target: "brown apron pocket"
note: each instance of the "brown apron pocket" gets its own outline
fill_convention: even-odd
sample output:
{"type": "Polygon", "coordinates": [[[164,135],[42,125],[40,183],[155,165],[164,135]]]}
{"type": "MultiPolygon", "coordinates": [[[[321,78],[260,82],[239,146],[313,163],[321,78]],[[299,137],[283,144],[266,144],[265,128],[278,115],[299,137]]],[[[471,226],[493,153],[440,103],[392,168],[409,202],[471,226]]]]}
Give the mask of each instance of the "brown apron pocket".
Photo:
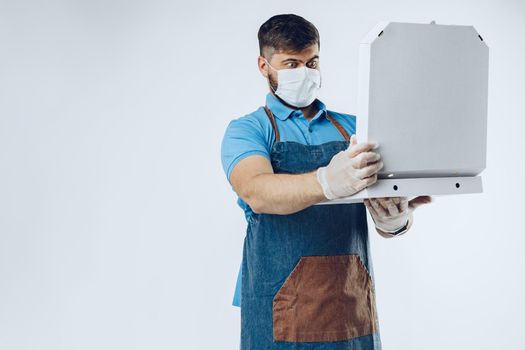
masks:
{"type": "Polygon", "coordinates": [[[374,292],[371,276],[358,255],[344,255],[340,256],[302,256],[273,299],[273,336],[275,341],[298,342],[325,342],[345,340],[374,333],[378,330],[374,292]]]}

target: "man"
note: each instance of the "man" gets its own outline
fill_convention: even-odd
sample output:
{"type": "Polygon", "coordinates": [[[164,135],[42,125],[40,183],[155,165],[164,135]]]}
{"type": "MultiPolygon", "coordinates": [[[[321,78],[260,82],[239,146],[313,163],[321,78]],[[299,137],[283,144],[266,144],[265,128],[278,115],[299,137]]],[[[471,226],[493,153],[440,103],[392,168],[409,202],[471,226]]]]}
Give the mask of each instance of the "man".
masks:
{"type": "Polygon", "coordinates": [[[242,263],[233,304],[241,306],[241,349],[380,349],[381,345],[374,294],[373,271],[369,251],[366,208],[370,211],[378,233],[384,237],[394,237],[405,233],[412,226],[414,207],[432,201],[429,196],[421,196],[409,201],[404,197],[368,199],[362,203],[327,205],[313,205],[320,202],[351,195],[377,182],[377,172],[384,166],[372,142],[358,143],[355,137],[356,116],[328,111],[325,104],[316,98],[321,83],[319,50],[320,40],[316,26],[299,16],[288,14],[273,16],[260,27],[258,35],[260,51],[258,67],[270,90],[266,97],[266,105],[247,115],[231,121],[226,130],[221,148],[222,164],[228,180],[238,195],[238,203],[244,211],[248,226],[244,242],[242,263]]]}

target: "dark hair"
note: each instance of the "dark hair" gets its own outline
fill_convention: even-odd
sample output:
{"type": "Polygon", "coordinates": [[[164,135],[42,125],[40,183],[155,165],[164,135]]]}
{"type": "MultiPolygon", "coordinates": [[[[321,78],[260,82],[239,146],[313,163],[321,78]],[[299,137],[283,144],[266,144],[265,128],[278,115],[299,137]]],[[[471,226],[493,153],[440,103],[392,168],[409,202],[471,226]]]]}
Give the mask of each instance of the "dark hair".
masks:
{"type": "MultiPolygon", "coordinates": [[[[295,53],[299,52],[316,43],[320,48],[320,37],[317,28],[310,22],[300,16],[292,14],[282,14],[273,16],[260,26],[258,33],[260,55],[264,57],[264,50],[269,47],[275,51],[286,51],[295,53]]],[[[273,54],[273,50],[269,55],[273,54]]]]}

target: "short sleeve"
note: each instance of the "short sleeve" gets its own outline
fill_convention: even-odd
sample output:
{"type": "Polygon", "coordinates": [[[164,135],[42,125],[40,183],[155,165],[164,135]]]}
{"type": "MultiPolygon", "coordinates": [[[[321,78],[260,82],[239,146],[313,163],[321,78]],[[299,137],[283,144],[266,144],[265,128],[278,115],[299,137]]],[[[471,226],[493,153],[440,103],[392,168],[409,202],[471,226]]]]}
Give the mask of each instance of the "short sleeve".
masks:
{"type": "Polygon", "coordinates": [[[230,181],[230,176],[233,169],[239,161],[249,156],[258,154],[270,159],[269,147],[266,141],[262,127],[258,121],[247,117],[241,117],[230,122],[226,129],[221,146],[221,162],[228,181],[230,181]]]}

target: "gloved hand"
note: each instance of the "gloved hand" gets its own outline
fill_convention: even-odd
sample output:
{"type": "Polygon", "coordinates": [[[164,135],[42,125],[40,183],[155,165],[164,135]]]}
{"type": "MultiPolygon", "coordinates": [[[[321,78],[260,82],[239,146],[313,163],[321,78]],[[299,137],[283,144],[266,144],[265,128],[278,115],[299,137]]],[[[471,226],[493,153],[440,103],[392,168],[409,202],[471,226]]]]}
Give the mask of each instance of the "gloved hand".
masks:
{"type": "Polygon", "coordinates": [[[408,201],[407,197],[391,197],[387,198],[378,198],[364,199],[364,203],[367,207],[374,221],[376,227],[385,232],[389,233],[393,233],[405,226],[412,215],[411,211],[408,208],[408,201]]]}
{"type": "Polygon", "coordinates": [[[379,160],[381,155],[370,150],[378,147],[378,143],[368,142],[357,144],[357,140],[355,134],[351,137],[349,147],[333,156],[330,162],[327,166],[318,168],[316,174],[324,194],[326,198],[331,200],[352,195],[377,181],[377,173],[383,166],[383,162],[379,160]]]}
{"type": "Polygon", "coordinates": [[[374,221],[376,228],[387,233],[394,233],[407,225],[406,229],[398,234],[406,233],[412,224],[413,220],[413,211],[420,205],[430,203],[433,199],[429,196],[419,196],[409,201],[406,197],[389,197],[364,199],[364,204],[368,209],[374,221]]]}

